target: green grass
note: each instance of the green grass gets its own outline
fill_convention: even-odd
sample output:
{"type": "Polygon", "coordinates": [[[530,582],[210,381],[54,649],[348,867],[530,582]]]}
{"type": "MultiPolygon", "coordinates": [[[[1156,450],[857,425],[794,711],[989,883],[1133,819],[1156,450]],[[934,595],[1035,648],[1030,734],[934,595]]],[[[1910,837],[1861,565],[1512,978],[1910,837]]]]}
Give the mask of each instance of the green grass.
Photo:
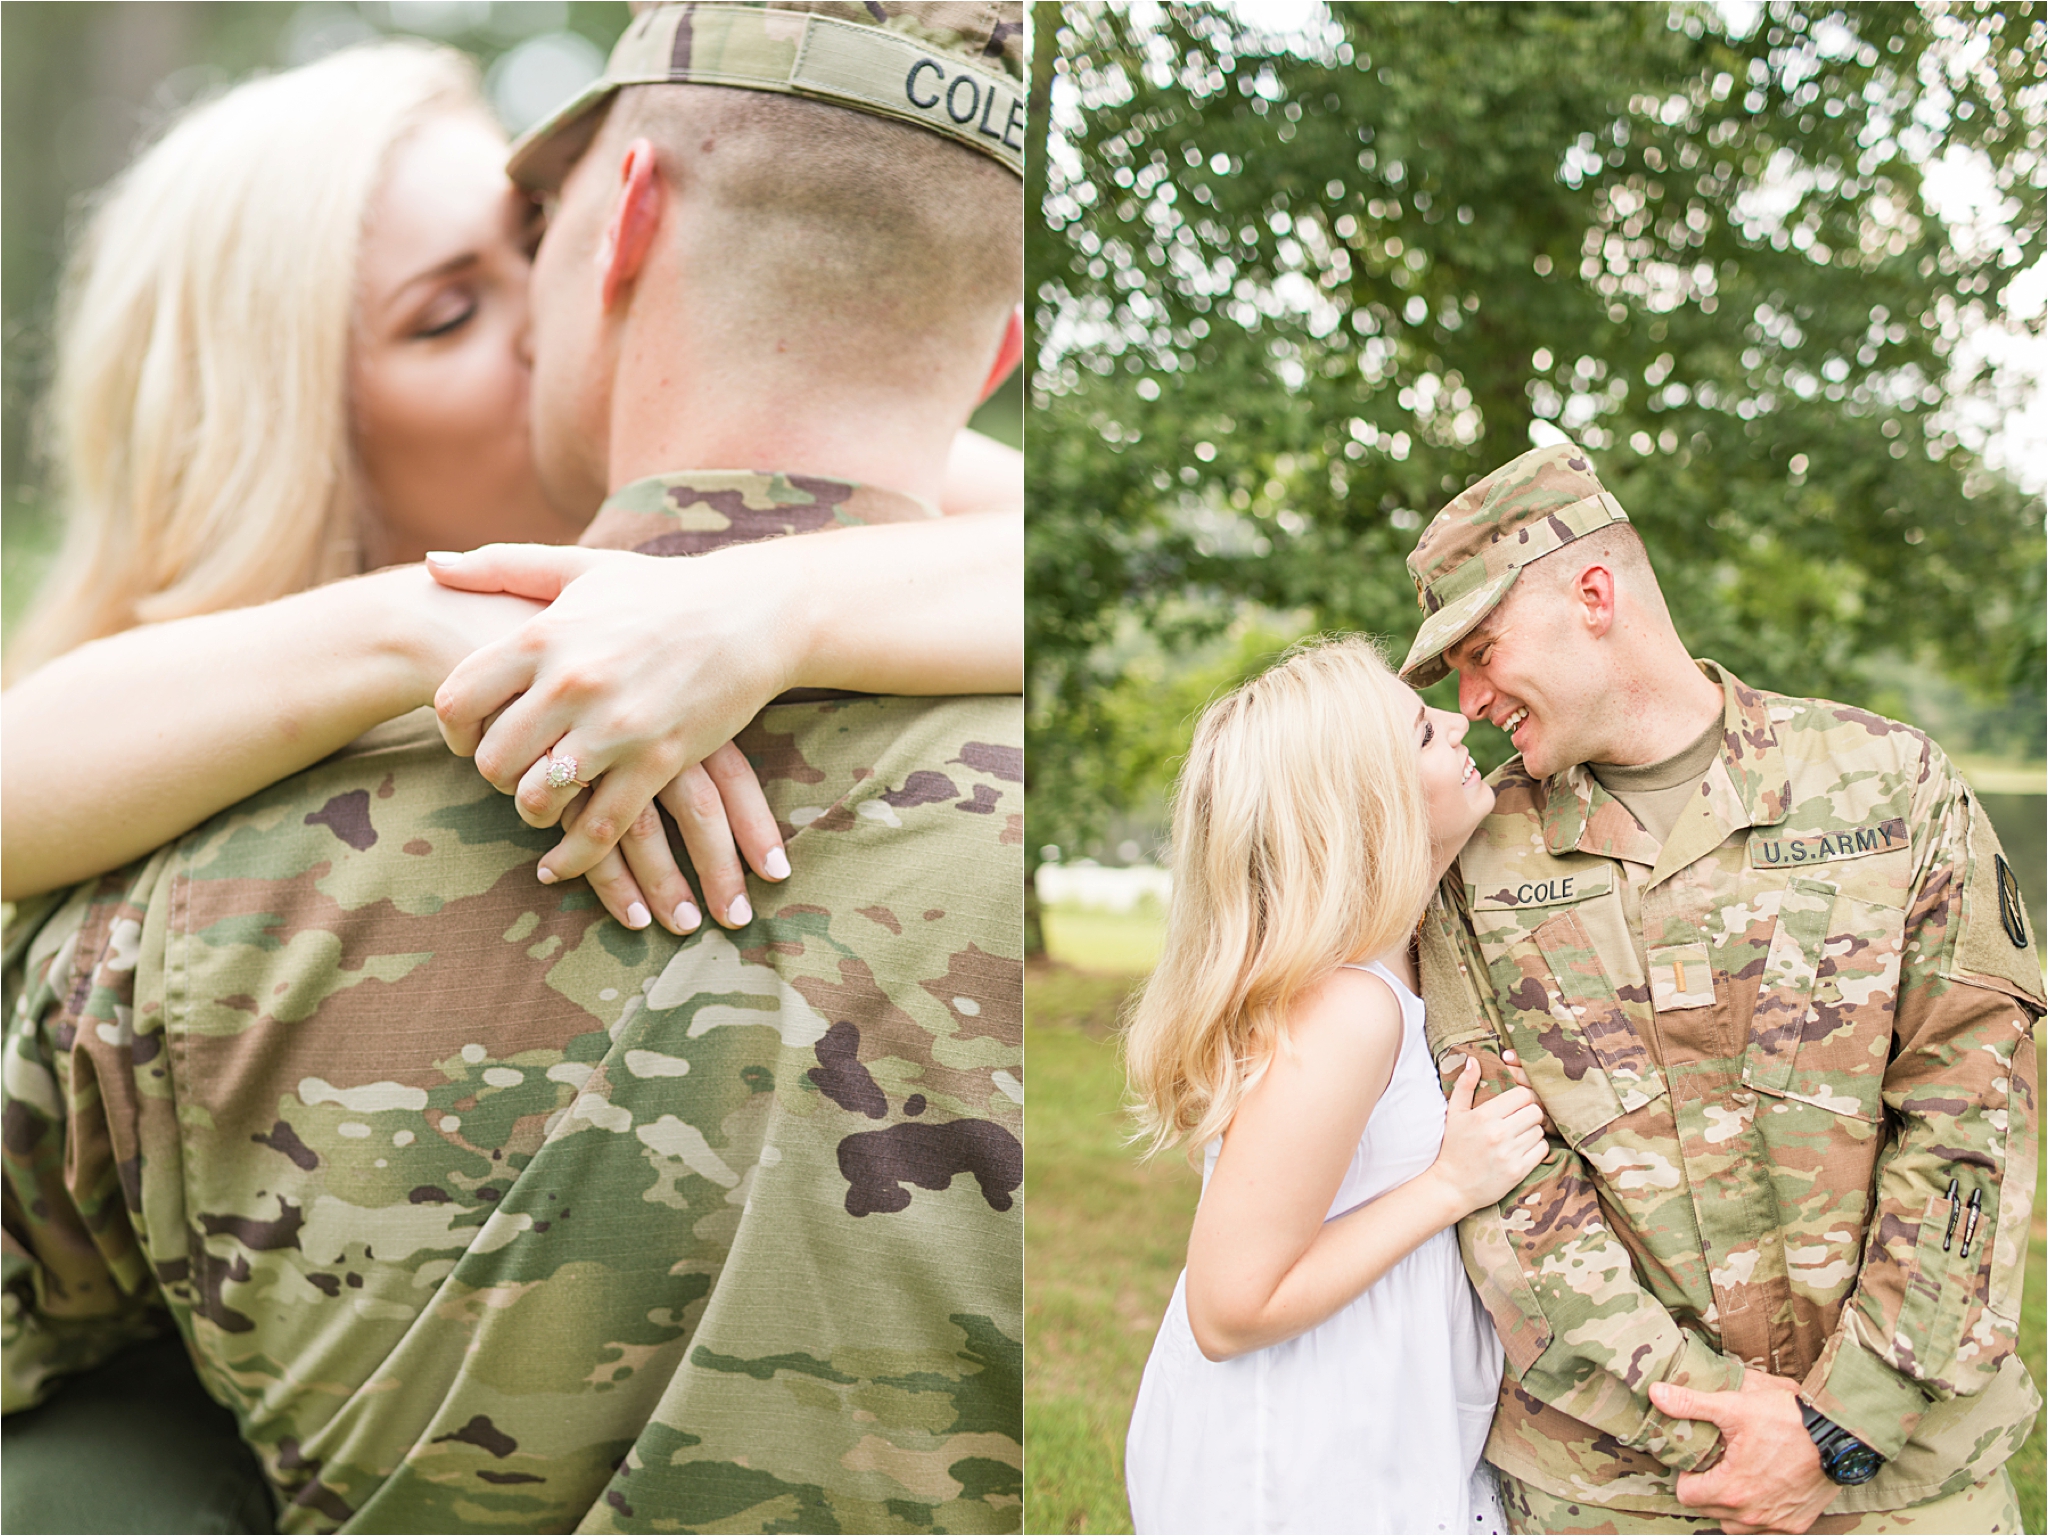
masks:
{"type": "Polygon", "coordinates": [[[1176,1154],[1142,1165],[1124,1139],[1129,1125],[1120,1112],[1124,1078],[1112,1031],[1131,977],[1089,975],[1055,964],[1033,965],[1026,980],[1026,1051],[1033,1082],[1026,1112],[1026,1443],[1025,1530],[1033,1532],[1130,1532],[1123,1486],[1123,1439],[1146,1356],[1181,1266],[1200,1179],[1176,1154]]]}
{"type": "Polygon", "coordinates": [[[1165,911],[1155,903],[1144,903],[1128,914],[1061,906],[1046,908],[1042,914],[1048,954],[1054,959],[1077,970],[1128,977],[1143,975],[1157,962],[1164,937],[1165,911]]]}

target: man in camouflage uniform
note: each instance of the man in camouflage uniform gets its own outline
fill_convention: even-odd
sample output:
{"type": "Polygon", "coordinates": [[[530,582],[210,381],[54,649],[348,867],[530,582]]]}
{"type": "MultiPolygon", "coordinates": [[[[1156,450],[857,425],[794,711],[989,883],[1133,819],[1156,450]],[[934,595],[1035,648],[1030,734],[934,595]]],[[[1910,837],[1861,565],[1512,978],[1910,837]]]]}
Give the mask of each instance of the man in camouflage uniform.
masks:
{"type": "MultiPolygon", "coordinates": [[[[127,870],[72,892],[9,936],[5,1057],[6,1387],[13,1408],[171,1317],[278,1490],[281,1530],[1015,1530],[1020,1512],[1021,725],[1019,700],[844,697],[771,705],[740,737],[789,845],[794,872],[738,931],[630,931],[610,921],[581,882],[540,886],[535,861],[552,842],[441,745],[430,713],[395,722],[127,870]]],[[[670,424],[626,411],[593,445],[546,412],[594,374],[636,407],[704,314],[661,254],[725,216],[699,181],[652,182],[700,111],[718,117],[718,152],[748,164],[749,136],[798,125],[923,159],[921,195],[978,199],[1013,230],[1020,61],[1017,6],[835,5],[788,9],[701,5],[642,14],[598,90],[515,147],[514,172],[561,193],[554,240],[625,229],[596,259],[574,243],[535,286],[537,453],[547,476],[551,442],[597,458],[613,492],[583,542],[666,553],[936,514],[906,494],[817,475],[699,469],[636,477],[670,424]],[[921,125],[871,129],[844,107],[921,125]]],[[[1016,296],[1015,254],[958,302],[928,299],[932,337],[974,337],[935,398],[905,392],[905,475],[929,478],[973,399],[1016,296]]],[[[812,271],[777,298],[789,326],[856,336],[845,299],[812,271]]],[[[771,461],[788,417],[767,338],[751,367],[754,462],[771,461]]],[[[775,205],[774,166],[753,168],[746,196],[800,234],[804,210],[775,205]]],[[[817,374],[787,383],[820,410],[817,374]]]]}
{"type": "Polygon", "coordinates": [[[1409,562],[1427,617],[1402,674],[1422,686],[1458,668],[1462,712],[1509,728],[1520,755],[1493,775],[1497,804],[1464,850],[1422,935],[1430,1043],[1442,1067],[1516,1054],[1556,1126],[1549,1155],[1522,1186],[1460,1228],[1466,1264],[1505,1342],[1508,1374],[1487,1451],[1520,1531],[2019,1530],[2005,1459],[2023,1442],[2040,1400],[2014,1348],[2037,1153],[2033,1027],[2043,1008],[2040,956],[1987,814],[1938,747],[1920,732],[1843,705],[1763,693],[1684,650],[1634,531],[1579,449],[1566,444],[1527,453],[1459,495],[1427,528],[1409,562]]]}

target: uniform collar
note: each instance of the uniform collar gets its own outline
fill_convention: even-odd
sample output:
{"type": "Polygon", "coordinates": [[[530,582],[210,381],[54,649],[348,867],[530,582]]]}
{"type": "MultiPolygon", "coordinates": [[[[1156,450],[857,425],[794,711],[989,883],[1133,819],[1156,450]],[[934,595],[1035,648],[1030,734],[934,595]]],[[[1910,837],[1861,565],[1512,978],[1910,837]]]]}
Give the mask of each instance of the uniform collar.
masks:
{"type": "Polygon", "coordinates": [[[1683,813],[1662,847],[1583,764],[1575,765],[1546,780],[1543,832],[1546,849],[1554,855],[1576,850],[1653,866],[1652,883],[1689,864],[1743,828],[1776,825],[1785,819],[1791,791],[1786,766],[1765,699],[1716,662],[1700,659],[1701,672],[1721,686],[1724,696],[1723,747],[1704,779],[1707,791],[1698,805],[1683,813]]]}
{"type": "Polygon", "coordinates": [[[848,526],[923,520],[940,515],[932,506],[902,493],[831,478],[789,473],[703,470],[660,474],[635,481],[608,497],[578,543],[587,547],[622,549],[654,555],[696,555],[739,544],[848,526]]]}

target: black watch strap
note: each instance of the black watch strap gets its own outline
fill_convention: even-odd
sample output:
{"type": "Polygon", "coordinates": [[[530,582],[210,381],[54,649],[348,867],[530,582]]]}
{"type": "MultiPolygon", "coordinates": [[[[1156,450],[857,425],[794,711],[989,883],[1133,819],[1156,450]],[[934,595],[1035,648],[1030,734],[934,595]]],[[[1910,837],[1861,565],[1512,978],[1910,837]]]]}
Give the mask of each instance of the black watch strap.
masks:
{"type": "Polygon", "coordinates": [[[1821,1414],[1802,1398],[1799,1402],[1804,1425],[1818,1452],[1823,1472],[1832,1482],[1842,1486],[1855,1486],[1869,1481],[1882,1469],[1885,1459],[1871,1448],[1821,1414]]]}

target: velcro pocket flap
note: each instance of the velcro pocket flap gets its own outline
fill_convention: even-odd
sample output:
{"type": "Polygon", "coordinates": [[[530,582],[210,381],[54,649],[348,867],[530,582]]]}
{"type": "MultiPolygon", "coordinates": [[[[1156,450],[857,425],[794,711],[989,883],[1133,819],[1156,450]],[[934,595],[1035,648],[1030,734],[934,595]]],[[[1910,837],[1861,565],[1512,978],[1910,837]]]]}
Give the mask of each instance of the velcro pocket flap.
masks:
{"type": "Polygon", "coordinates": [[[1793,878],[1782,892],[1776,928],[1765,960],[1743,1070],[1744,1083],[1768,1092],[1783,1093],[1789,1084],[1805,1024],[1812,1009],[1814,987],[1836,897],[1836,887],[1824,881],[1793,878]]]}
{"type": "Polygon", "coordinates": [[[1575,1146],[1620,1115],[1652,1102],[1665,1087],[1648,1049],[1614,991],[1586,928],[1573,911],[1560,911],[1543,923],[1531,937],[1546,969],[1550,1019],[1546,1025],[1531,1031],[1526,1012],[1512,1016],[1529,1037],[1515,1040],[1519,1054],[1552,1118],[1575,1146]]]}

